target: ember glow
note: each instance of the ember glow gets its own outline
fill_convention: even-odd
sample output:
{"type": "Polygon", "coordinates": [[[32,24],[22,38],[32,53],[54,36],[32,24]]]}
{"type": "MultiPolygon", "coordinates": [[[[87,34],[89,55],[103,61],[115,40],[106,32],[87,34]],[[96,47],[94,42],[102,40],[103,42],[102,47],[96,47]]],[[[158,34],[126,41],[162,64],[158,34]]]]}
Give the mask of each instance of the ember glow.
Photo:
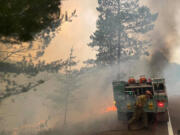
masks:
{"type": "Polygon", "coordinates": [[[114,105],[110,107],[107,107],[105,112],[108,112],[117,111],[117,109],[115,105],[114,105]]]}

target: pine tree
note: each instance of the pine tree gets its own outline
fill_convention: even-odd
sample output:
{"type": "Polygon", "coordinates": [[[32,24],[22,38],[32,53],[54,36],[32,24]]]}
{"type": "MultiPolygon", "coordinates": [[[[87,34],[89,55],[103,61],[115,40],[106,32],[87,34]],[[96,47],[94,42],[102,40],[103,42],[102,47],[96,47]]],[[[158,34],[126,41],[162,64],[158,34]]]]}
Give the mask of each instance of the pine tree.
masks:
{"type": "Polygon", "coordinates": [[[158,14],[153,14],[151,13],[149,8],[145,6],[140,6],[139,1],[140,0],[98,0],[98,2],[99,6],[98,6],[97,10],[100,14],[98,19],[97,22],[97,29],[90,37],[92,41],[89,45],[91,47],[97,47],[98,49],[96,64],[102,64],[106,65],[115,64],[119,63],[122,59],[128,58],[131,56],[135,57],[139,57],[143,54],[147,54],[147,49],[150,44],[150,42],[149,41],[141,40],[139,36],[153,29],[154,25],[153,23],[157,18],[158,14]]]}
{"type": "Polygon", "coordinates": [[[67,117],[68,109],[69,101],[69,97],[71,92],[70,90],[74,89],[73,86],[73,82],[72,84],[73,79],[72,72],[73,74],[72,67],[78,63],[74,61],[75,57],[73,55],[73,47],[70,52],[69,59],[68,57],[66,68],[65,66],[66,81],[65,79],[66,90],[65,99],[64,114],[64,121],[63,125],[65,129],[67,125],[66,126],[67,122],[67,117]]]}
{"type": "Polygon", "coordinates": [[[55,102],[55,107],[62,108],[63,108],[64,113],[63,128],[62,126],[63,132],[63,134],[65,134],[68,126],[68,120],[70,113],[71,104],[77,102],[76,99],[75,94],[76,96],[76,92],[78,92],[78,88],[80,87],[79,80],[79,78],[80,72],[72,68],[77,65],[76,57],[73,54],[73,48],[71,48],[69,56],[67,60],[66,61],[64,69],[64,76],[60,76],[63,74],[60,74],[59,78],[58,76],[58,80],[62,83],[60,88],[51,99],[55,102]]]}
{"type": "Polygon", "coordinates": [[[61,2],[60,0],[55,0],[51,1],[47,0],[33,0],[29,1],[25,0],[21,1],[22,0],[14,0],[12,1],[0,1],[0,21],[1,19],[0,26],[0,30],[1,28],[0,35],[0,40],[1,42],[6,41],[17,41],[15,42],[24,41],[30,41],[34,39],[36,34],[40,33],[42,30],[47,29],[51,32],[54,26],[55,25],[59,25],[60,8],[61,2]],[[12,39],[14,40],[9,40],[12,39]]]}
{"type": "Polygon", "coordinates": [[[1,74],[0,83],[8,87],[1,88],[0,95],[0,101],[10,96],[20,94],[23,92],[27,92],[34,87],[39,85],[46,80],[39,80],[40,82],[33,80],[29,84],[19,85],[13,79],[21,74],[23,74],[25,78],[33,78],[37,76],[41,72],[50,72],[52,73],[57,72],[65,66],[66,62],[61,59],[47,63],[40,59],[44,54],[45,50],[48,46],[51,40],[55,37],[56,33],[60,30],[60,26],[65,22],[71,22],[73,18],[77,16],[75,9],[71,14],[67,14],[70,12],[61,13],[61,0],[55,0],[51,1],[47,0],[33,0],[29,1],[25,0],[13,0],[15,1],[9,0],[11,1],[0,1],[0,20],[2,20],[0,23],[0,49],[0,76],[1,74]]]}

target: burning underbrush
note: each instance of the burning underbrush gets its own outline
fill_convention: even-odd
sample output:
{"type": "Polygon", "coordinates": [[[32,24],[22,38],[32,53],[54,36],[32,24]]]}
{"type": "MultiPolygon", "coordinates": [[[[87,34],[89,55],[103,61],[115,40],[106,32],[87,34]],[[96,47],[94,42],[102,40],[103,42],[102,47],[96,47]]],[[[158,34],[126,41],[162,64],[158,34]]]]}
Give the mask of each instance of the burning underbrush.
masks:
{"type": "Polygon", "coordinates": [[[110,107],[107,107],[105,112],[113,112],[117,111],[117,109],[115,105],[114,105],[110,107]]]}

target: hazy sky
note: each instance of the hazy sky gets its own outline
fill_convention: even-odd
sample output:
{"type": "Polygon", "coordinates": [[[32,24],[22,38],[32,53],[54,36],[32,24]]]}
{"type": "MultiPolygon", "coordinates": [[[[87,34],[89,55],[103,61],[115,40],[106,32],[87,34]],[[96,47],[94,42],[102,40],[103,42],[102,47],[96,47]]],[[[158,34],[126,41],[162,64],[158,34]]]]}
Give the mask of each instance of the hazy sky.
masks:
{"type": "MultiPolygon", "coordinates": [[[[96,22],[98,15],[97,11],[96,10],[97,4],[97,0],[64,0],[62,4],[62,6],[63,12],[67,10],[69,12],[73,11],[75,8],[77,11],[78,18],[73,18],[73,22],[64,23],[61,28],[61,30],[59,33],[46,50],[44,58],[49,62],[55,60],[62,58],[64,59],[68,57],[69,52],[72,46],[74,49],[74,55],[77,56],[77,60],[82,62],[83,61],[88,59],[89,58],[94,58],[95,56],[95,50],[94,50],[86,45],[90,42],[89,36],[95,31],[96,27],[96,22]]],[[[161,12],[159,11],[158,11],[161,7],[156,6],[156,2],[158,6],[162,4],[162,2],[166,2],[167,0],[155,0],[157,1],[151,0],[147,0],[143,2],[152,3],[154,3],[154,5],[149,5],[153,10],[154,11],[159,12],[159,16],[161,16],[161,12]]],[[[175,48],[174,51],[172,58],[172,62],[180,63],[180,46],[179,48],[175,48]]],[[[177,31],[180,31],[180,28],[179,24],[180,20],[179,18],[180,14],[180,10],[173,16],[175,16],[177,25],[176,27],[177,31]]],[[[156,23],[157,24],[155,28],[158,29],[158,19],[156,23]]],[[[169,0],[171,2],[174,0],[169,0]]]]}
{"type": "Polygon", "coordinates": [[[72,46],[74,49],[74,53],[77,57],[77,60],[82,61],[83,61],[89,58],[94,58],[95,56],[95,51],[94,51],[86,45],[90,42],[89,36],[95,31],[96,25],[97,15],[96,8],[97,4],[97,0],[64,0],[62,4],[63,13],[66,9],[69,13],[75,9],[77,10],[77,13],[78,17],[73,18],[73,22],[68,22],[63,24],[61,30],[54,40],[52,41],[50,45],[46,50],[45,55],[45,60],[50,61],[61,58],[67,58],[69,54],[69,52],[72,46]]]}

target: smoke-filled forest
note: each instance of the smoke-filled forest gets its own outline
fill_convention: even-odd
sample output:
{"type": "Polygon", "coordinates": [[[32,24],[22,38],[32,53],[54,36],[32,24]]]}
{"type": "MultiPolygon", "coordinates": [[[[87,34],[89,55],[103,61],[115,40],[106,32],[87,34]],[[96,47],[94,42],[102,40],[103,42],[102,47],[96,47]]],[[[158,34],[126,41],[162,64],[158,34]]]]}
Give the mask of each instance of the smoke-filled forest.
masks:
{"type": "Polygon", "coordinates": [[[0,1],[0,101],[0,135],[91,135],[99,131],[107,130],[112,127],[112,122],[116,122],[116,114],[113,110],[113,95],[112,84],[113,80],[127,80],[131,76],[138,78],[141,74],[149,77],[165,77],[167,89],[169,97],[180,94],[178,87],[180,86],[180,67],[179,44],[180,30],[179,19],[180,13],[178,0],[94,0],[68,0],[64,1],[60,0],[22,0],[9,0],[7,1],[0,1]]]}

